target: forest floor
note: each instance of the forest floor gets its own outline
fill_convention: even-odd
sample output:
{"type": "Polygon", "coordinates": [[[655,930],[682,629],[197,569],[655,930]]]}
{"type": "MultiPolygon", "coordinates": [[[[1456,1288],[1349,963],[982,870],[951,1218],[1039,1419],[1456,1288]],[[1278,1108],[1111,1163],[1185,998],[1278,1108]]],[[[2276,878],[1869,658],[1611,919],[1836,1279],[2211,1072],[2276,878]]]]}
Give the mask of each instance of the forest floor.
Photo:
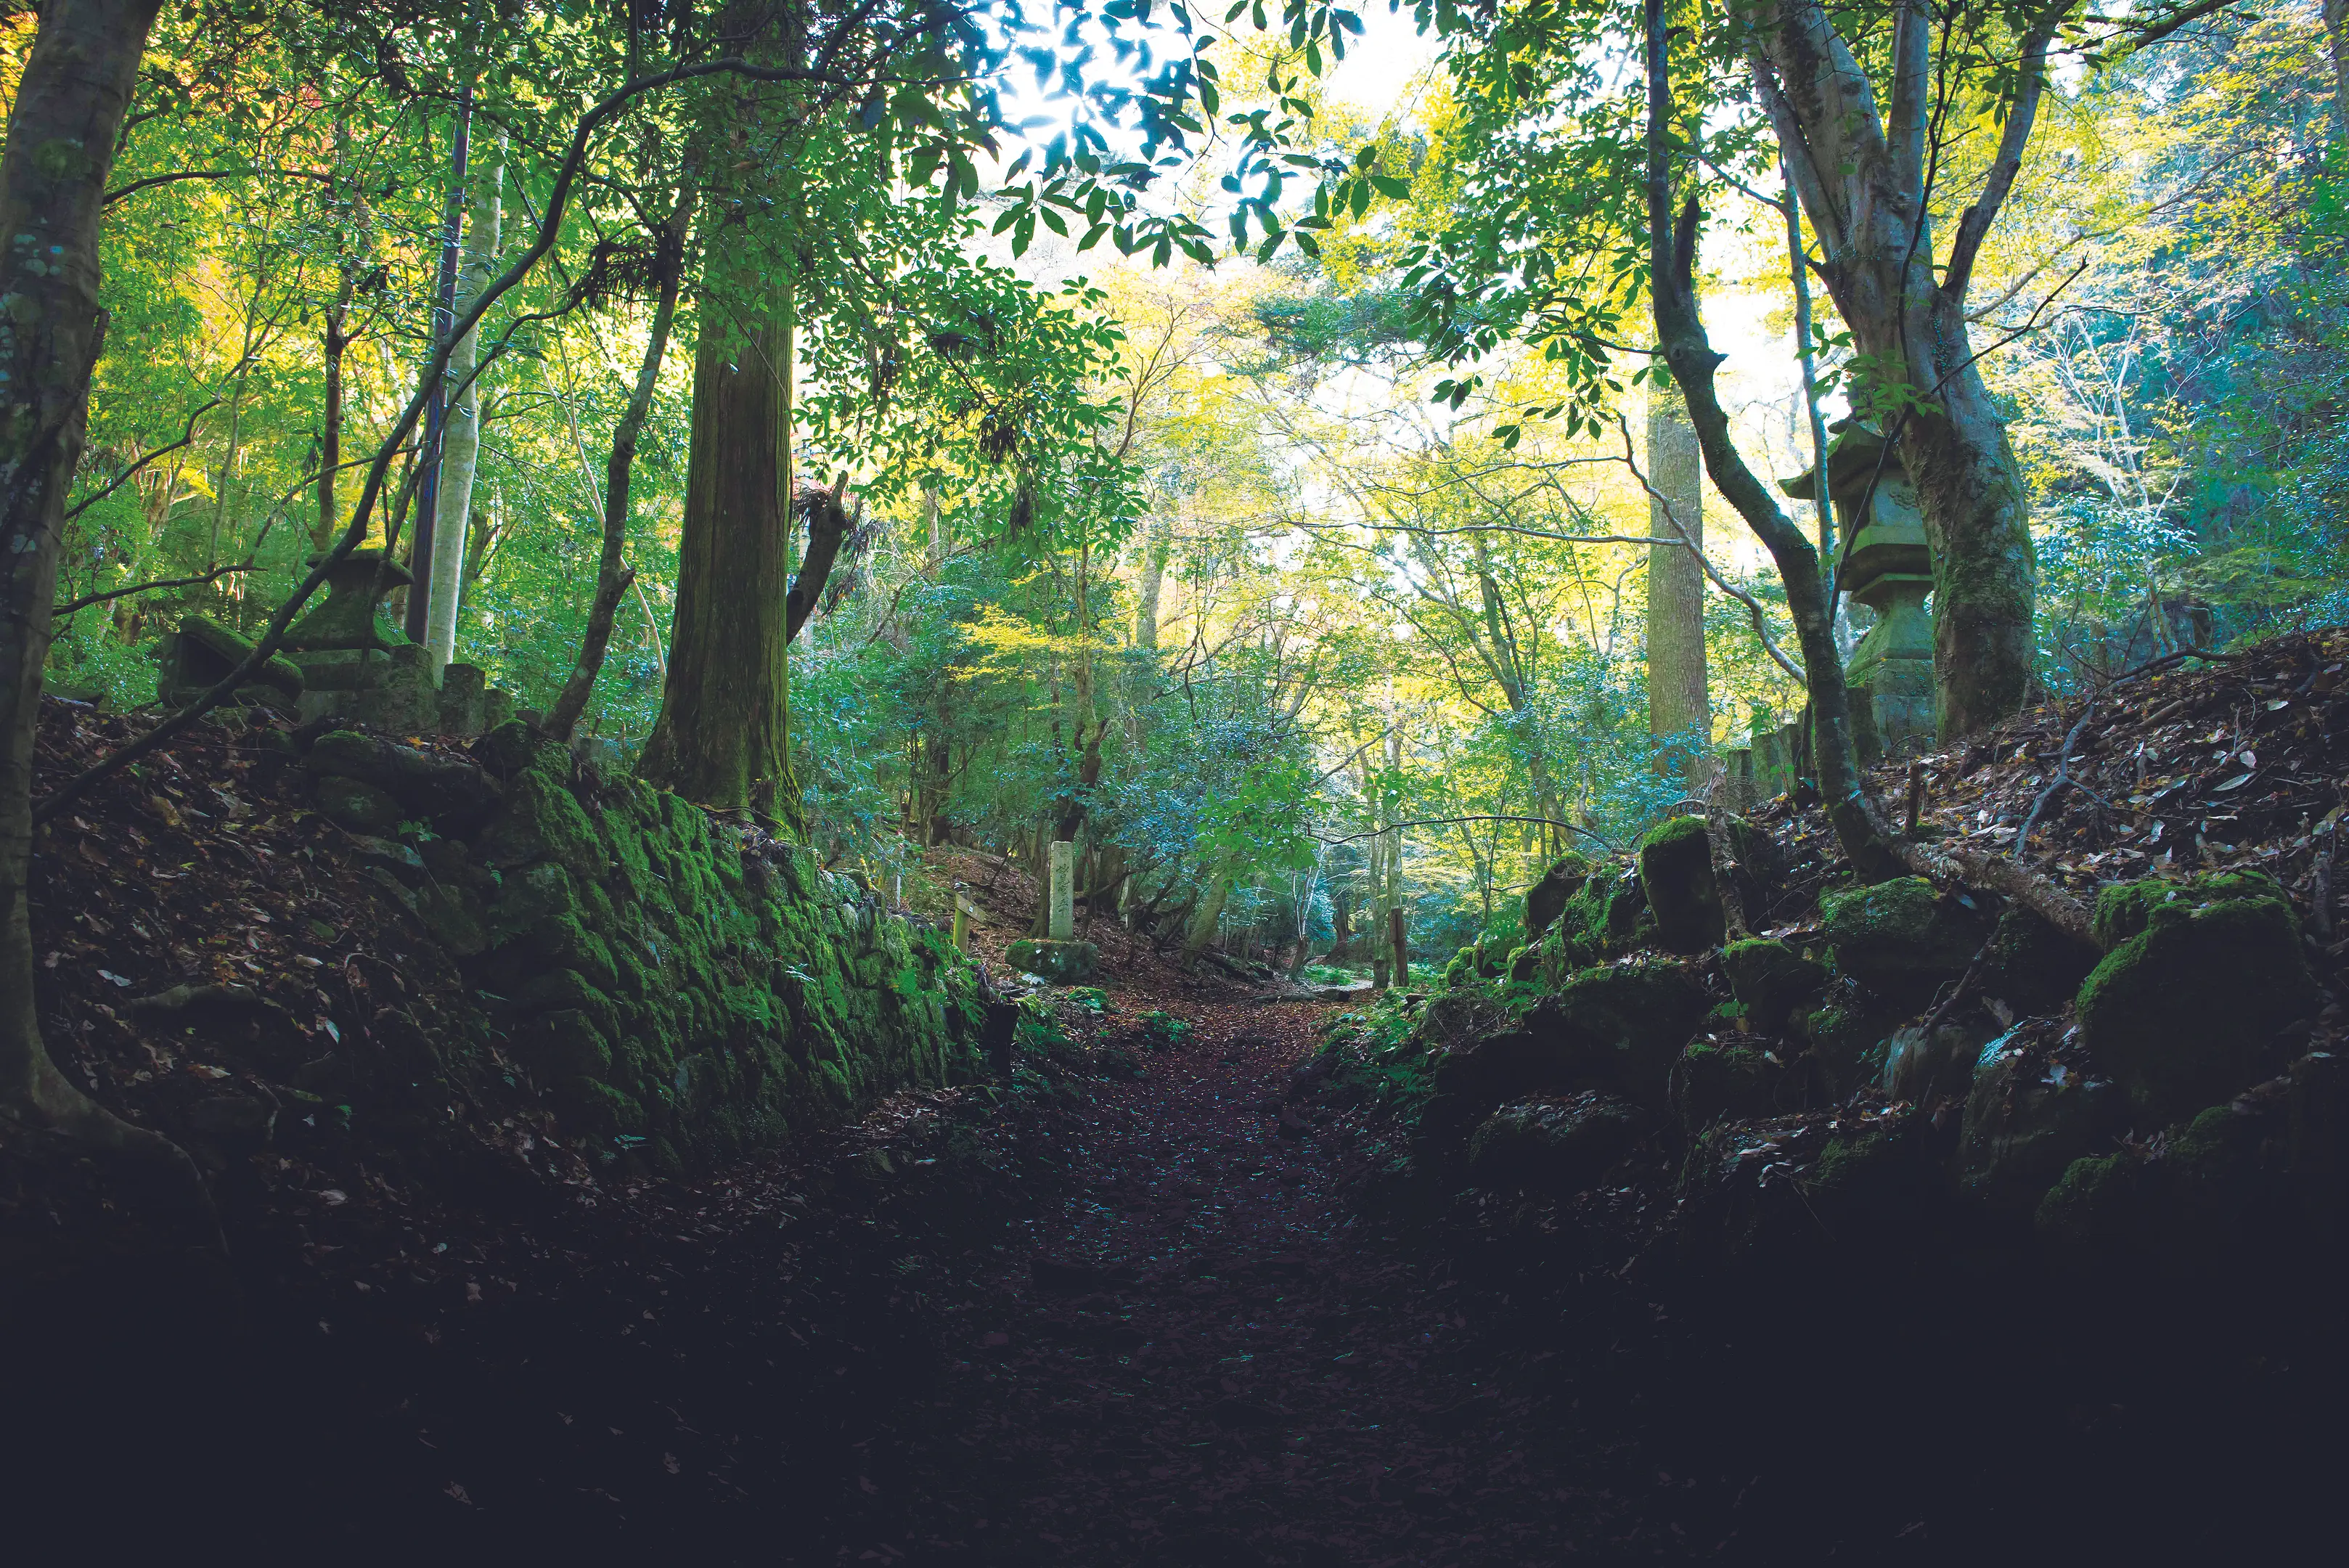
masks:
{"type": "Polygon", "coordinates": [[[1134,1075],[1071,1082],[1029,1112],[970,1121],[955,1103],[979,1091],[900,1096],[818,1149],[754,1162],[688,1187],[630,1189],[603,1213],[460,1240],[447,1290],[371,1285],[381,1260],[333,1252],[290,1291],[248,1301],[243,1320],[208,1319],[122,1343],[120,1309],[81,1325],[56,1370],[55,1405],[24,1428],[17,1474],[68,1510],[76,1539],[162,1535],[231,1548],[292,1540],[363,1562],[424,1552],[462,1561],[554,1551],[595,1561],[1221,1564],[1535,1563],[1681,1541],[1670,1480],[1642,1469],[1627,1442],[1586,1438],[1530,1386],[1502,1379],[1459,1280],[1355,1207],[1371,1156],[1283,1104],[1326,1002],[1170,995],[1112,987],[1120,1012],[1173,1002],[1195,1030],[1134,1075]],[[956,1162],[957,1191],[919,1185],[959,1126],[992,1148],[956,1162]]]}

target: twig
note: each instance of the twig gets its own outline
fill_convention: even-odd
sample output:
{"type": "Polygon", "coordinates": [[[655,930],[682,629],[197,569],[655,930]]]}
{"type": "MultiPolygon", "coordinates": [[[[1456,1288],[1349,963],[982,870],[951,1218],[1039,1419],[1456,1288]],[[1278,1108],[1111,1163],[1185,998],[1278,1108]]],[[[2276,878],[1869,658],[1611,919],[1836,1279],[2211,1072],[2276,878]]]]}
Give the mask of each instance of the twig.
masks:
{"type": "Polygon", "coordinates": [[[222,400],[216,397],[189,414],[184,433],[180,440],[142,454],[132,462],[119,475],[94,493],[70,507],[65,514],[64,521],[70,522],[89,507],[114,493],[155,459],[191,443],[196,422],[204,413],[220,405],[222,400]]]}
{"type": "Polygon", "coordinates": [[[251,562],[220,566],[201,576],[174,579],[157,580],[84,596],[52,607],[53,618],[65,617],[93,605],[151,591],[208,584],[224,576],[257,570],[257,566],[251,562]]]}
{"type": "MultiPolygon", "coordinates": [[[[2029,833],[2047,804],[2068,784],[2077,784],[2068,774],[2068,765],[2073,747],[2093,715],[2096,700],[2092,696],[2066,736],[2059,758],[2054,776],[2034,800],[2017,834],[2013,855],[2019,860],[2024,855],[2029,833]]],[[[2109,810],[2110,806],[2082,786],[2077,786],[2109,810]]],[[[1911,799],[1916,797],[1917,786],[1912,774],[1911,799]]]]}

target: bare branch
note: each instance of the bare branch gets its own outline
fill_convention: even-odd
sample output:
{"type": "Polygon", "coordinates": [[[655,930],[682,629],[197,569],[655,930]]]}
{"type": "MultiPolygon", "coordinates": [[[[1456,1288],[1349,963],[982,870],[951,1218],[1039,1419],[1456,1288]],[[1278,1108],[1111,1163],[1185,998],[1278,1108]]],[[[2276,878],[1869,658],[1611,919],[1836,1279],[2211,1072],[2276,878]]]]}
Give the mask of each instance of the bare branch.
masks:
{"type": "Polygon", "coordinates": [[[224,576],[248,572],[257,569],[253,563],[221,566],[201,576],[152,581],[85,596],[53,606],[52,618],[60,618],[94,605],[154,591],[208,584],[224,576]]]}
{"type": "Polygon", "coordinates": [[[215,397],[189,415],[183,435],[179,440],[144,453],[134,461],[117,477],[96,493],[72,506],[64,514],[64,521],[70,522],[83,512],[112,493],[156,459],[191,443],[196,422],[203,414],[219,406],[222,400],[215,397]]]}

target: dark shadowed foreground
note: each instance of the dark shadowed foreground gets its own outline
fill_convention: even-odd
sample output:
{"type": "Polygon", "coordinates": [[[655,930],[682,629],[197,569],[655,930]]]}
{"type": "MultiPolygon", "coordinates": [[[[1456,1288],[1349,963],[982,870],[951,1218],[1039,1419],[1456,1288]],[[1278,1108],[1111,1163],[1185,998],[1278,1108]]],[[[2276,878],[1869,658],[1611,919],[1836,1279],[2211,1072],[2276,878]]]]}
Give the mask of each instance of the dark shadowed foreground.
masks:
{"type": "Polygon", "coordinates": [[[1985,1304],[1854,1293],[1846,1310],[1732,1299],[1692,1319],[1605,1272],[1571,1267],[1572,1246],[1497,1243],[1472,1214],[1414,1199],[1361,1111],[1330,1106],[1303,1064],[1326,1003],[1176,1001],[1196,1030],[1138,1029],[1131,996],[1096,1033],[1024,1051],[1013,1086],[899,1098],[815,1157],[751,1165],[695,1188],[635,1189],[583,1216],[529,1216],[423,1252],[448,1266],[430,1287],[388,1279],[374,1260],[281,1274],[277,1292],[237,1293],[217,1272],[99,1280],[16,1361],[8,1469],[82,1560],[119,1560],[134,1541],[197,1557],[255,1547],[340,1560],[1231,1564],[1512,1564],[1580,1561],[2109,1561],[2291,1536],[2332,1488],[2331,1368],[2263,1365],[2262,1325],[2173,1312],[2076,1321],[2051,1342],[2021,1343],[1985,1304]]]}

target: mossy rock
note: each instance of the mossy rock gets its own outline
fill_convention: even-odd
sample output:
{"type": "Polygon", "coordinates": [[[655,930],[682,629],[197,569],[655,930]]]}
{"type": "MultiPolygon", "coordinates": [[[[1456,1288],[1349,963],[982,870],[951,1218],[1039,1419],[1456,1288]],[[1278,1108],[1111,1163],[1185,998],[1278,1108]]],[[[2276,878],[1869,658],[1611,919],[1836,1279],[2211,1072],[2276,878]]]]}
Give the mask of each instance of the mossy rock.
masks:
{"type": "Polygon", "coordinates": [[[1923,1006],[1940,986],[1961,976],[1988,935],[1991,922],[1958,897],[1940,895],[1923,877],[1906,877],[1823,895],[1821,901],[1825,932],[1836,967],[1886,1000],[1903,1006],[1923,1006]]]}
{"type": "Polygon", "coordinates": [[[1482,1185],[1519,1188],[1561,1195],[1588,1187],[1629,1154],[1651,1121],[1646,1112],[1618,1097],[1596,1091],[1539,1098],[1502,1106],[1481,1123],[1469,1142],[1468,1156],[1470,1177],[1482,1185]]]}
{"type": "Polygon", "coordinates": [[[2116,932],[2143,913],[2144,924],[2106,955],[2079,990],[2077,1006],[2084,1044],[2121,1085],[2141,1126],[2155,1126],[2193,1114],[2273,1074],[2286,1052],[2276,1037],[2282,1024],[2313,1012],[2319,998],[2301,949],[2297,919],[2271,880],[2262,877],[2192,883],[2172,898],[2170,886],[2098,902],[2116,932]]]}
{"type": "Polygon", "coordinates": [[[2155,877],[2105,886],[2098,894],[2092,919],[2095,940],[2107,951],[2145,931],[2157,910],[2181,905],[2207,904],[2240,898],[2287,898],[2282,887],[2271,875],[2256,870],[2226,870],[2206,873],[2182,879],[2155,877]]]}
{"type": "Polygon", "coordinates": [[[608,1080],[613,1060],[610,1042],[588,1012],[575,1009],[558,1009],[537,1015],[514,1028],[511,1039],[518,1056],[535,1072],[559,1078],[585,1077],[601,1081],[608,1080]]]}
{"type": "Polygon", "coordinates": [[[2150,1240],[2152,1216],[2143,1152],[2128,1147],[2109,1154],[2084,1157],[2072,1162],[2037,1204],[2033,1222],[2043,1253],[2068,1271],[2079,1271],[2145,1250],[2150,1240]]]}
{"type": "Polygon", "coordinates": [[[575,875],[593,879],[610,864],[594,826],[569,786],[571,762],[567,750],[553,742],[542,742],[527,763],[515,773],[507,785],[503,808],[474,842],[476,851],[487,864],[502,869],[550,859],[559,862],[575,875]]]}
{"type": "Polygon", "coordinates": [[[415,913],[433,938],[452,958],[468,959],[483,952],[491,943],[486,914],[478,898],[469,889],[445,882],[436,882],[418,890],[415,913]]]}
{"type": "Polygon", "coordinates": [[[1526,1027],[1537,1037],[1554,1041],[1557,1054],[1579,1081],[1609,1086],[1634,1102],[1659,1108],[1666,1106],[1671,1067],[1713,1002],[1693,971],[1683,964],[1659,961],[1593,969],[1577,976],[1533,1013],[1526,1027]]]}
{"type": "Polygon", "coordinates": [[[1984,953],[1977,981],[1980,994],[2003,1002],[2018,1017],[2059,1012],[2100,959],[2098,950],[2019,906],[2011,906],[2000,916],[1984,953]]]}
{"type": "Polygon", "coordinates": [[[1832,994],[1826,1005],[1793,1014],[1789,1023],[1810,1043],[1812,1062],[1825,1096],[1830,1100],[1841,1100],[1880,1075],[1896,1015],[1867,1001],[1847,986],[1832,994]]]}
{"type": "Polygon", "coordinates": [[[409,817],[432,820],[447,831],[464,832],[479,826],[495,810],[502,793],[497,782],[470,762],[438,756],[417,748],[353,731],[334,731],[317,738],[304,762],[313,774],[344,776],[374,785],[398,800],[409,817]]]}
{"type": "Polygon", "coordinates": [[[1650,910],[1653,913],[1658,943],[1672,951],[1695,952],[1720,944],[1724,929],[1723,904],[1712,862],[1710,839],[1705,819],[1692,815],[1669,818],[1647,834],[1639,850],[1639,878],[1650,910]]]}
{"type": "Polygon", "coordinates": [[[1902,1026],[1888,1038],[1880,1082],[1886,1093],[1898,1101],[1924,1102],[1940,1096],[1961,1096],[1969,1094],[1978,1062],[1994,1033],[1994,1026],[1973,1022],[1970,1013],[1967,1021],[1942,1022],[1928,1031],[1920,1025],[1902,1026]]]}
{"type": "Polygon", "coordinates": [[[315,784],[315,798],[318,810],[330,820],[352,832],[372,836],[389,834],[408,816],[398,800],[386,792],[363,781],[339,775],[320,776],[315,784]]]}
{"type": "Polygon", "coordinates": [[[1723,951],[1722,965],[1738,1001],[1745,1005],[1750,1027],[1769,1033],[1784,1027],[1794,1009],[1819,994],[1828,979],[1826,967],[1783,941],[1755,938],[1732,943],[1723,951]]]}
{"type": "Polygon", "coordinates": [[[1568,852],[1553,862],[1526,895],[1524,922],[1528,936],[1538,937],[1557,921],[1571,899],[1591,877],[1594,872],[1593,863],[1582,855],[1568,852]]]}
{"type": "Polygon", "coordinates": [[[2109,1148],[2126,1116],[2116,1085],[2059,1058],[2063,1054],[2047,1033],[2018,1030],[1983,1045],[1978,1056],[1964,1110],[1958,1160],[1960,1197],[2000,1220],[2024,1222],[2073,1163],[2109,1148]]]}
{"type": "Polygon", "coordinates": [[[1020,971],[1036,975],[1055,985],[1083,985],[1097,978],[1099,949],[1090,942],[1025,939],[1012,942],[1006,951],[1007,961],[1020,971]]]}
{"type": "Polygon", "coordinates": [[[1671,1070],[1669,1089],[1671,1109],[1684,1133],[1692,1137],[1720,1119],[1766,1116],[1784,1107],[1781,1102],[1789,1098],[1788,1072],[1781,1061],[1774,1061],[1763,1042],[1733,1036],[1728,1039],[1702,1039],[1686,1045],[1671,1070]]]}
{"type": "Polygon", "coordinates": [[[1588,961],[1628,952],[1653,929],[1637,866],[1625,867],[1610,875],[1593,875],[1569,902],[1556,929],[1577,959],[1588,961]]]}

